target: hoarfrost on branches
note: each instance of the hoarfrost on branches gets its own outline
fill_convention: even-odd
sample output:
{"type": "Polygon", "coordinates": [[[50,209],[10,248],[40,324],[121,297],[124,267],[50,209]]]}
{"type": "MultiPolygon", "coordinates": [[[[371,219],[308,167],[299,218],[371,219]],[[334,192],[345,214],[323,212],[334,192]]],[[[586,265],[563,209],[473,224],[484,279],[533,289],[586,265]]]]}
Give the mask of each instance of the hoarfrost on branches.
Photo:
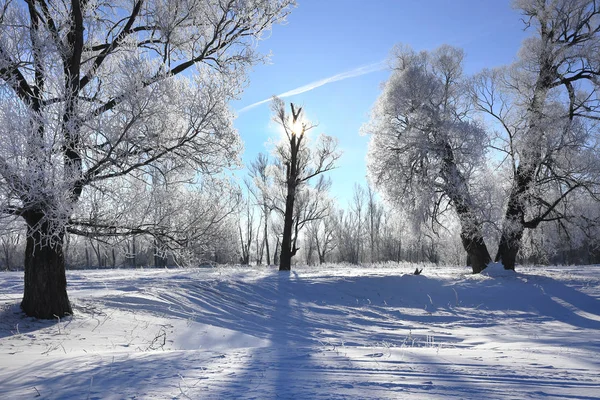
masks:
{"type": "Polygon", "coordinates": [[[48,318],[55,314],[61,316],[71,311],[64,289],[64,265],[62,247],[65,230],[75,227],[77,209],[84,192],[97,190],[99,186],[112,190],[112,186],[101,183],[114,179],[135,179],[136,172],[151,170],[167,160],[185,170],[207,174],[237,164],[241,143],[232,125],[228,101],[238,96],[245,82],[245,69],[263,58],[255,50],[255,43],[275,23],[284,19],[294,0],[264,0],[254,1],[208,0],[157,2],[150,1],[84,2],[52,3],[41,1],[2,1],[0,5],[0,192],[0,205],[2,213],[22,216],[27,223],[29,244],[26,257],[26,286],[23,307],[28,314],[48,318]],[[36,292],[43,280],[49,281],[52,293],[36,292]],[[57,303],[49,297],[61,297],[62,306],[52,309],[40,305],[57,303]]]}
{"type": "Polygon", "coordinates": [[[470,183],[481,172],[489,139],[486,132],[476,120],[472,119],[469,98],[465,95],[467,83],[462,74],[463,51],[445,45],[430,53],[424,52],[417,53],[406,46],[397,46],[393,55],[393,71],[374,107],[370,122],[363,127],[364,132],[371,134],[368,157],[369,174],[372,181],[390,200],[411,210],[421,219],[436,221],[450,207],[456,211],[460,220],[463,245],[473,260],[473,272],[478,272],[485,267],[490,258],[483,241],[480,212],[472,195],[475,188],[470,183]]]}

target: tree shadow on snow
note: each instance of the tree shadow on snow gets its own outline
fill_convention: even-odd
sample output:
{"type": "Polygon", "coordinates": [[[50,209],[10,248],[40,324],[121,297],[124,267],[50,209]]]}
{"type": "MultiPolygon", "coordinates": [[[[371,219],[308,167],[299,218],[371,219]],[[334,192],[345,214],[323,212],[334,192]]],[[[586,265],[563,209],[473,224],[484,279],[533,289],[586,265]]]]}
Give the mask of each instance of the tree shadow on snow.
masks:
{"type": "Polygon", "coordinates": [[[89,354],[60,359],[54,358],[46,362],[26,366],[11,374],[0,372],[0,398],[25,398],[96,399],[113,398],[117,399],[134,398],[205,398],[208,389],[222,378],[225,360],[223,355],[215,352],[160,352],[89,354]]]}
{"type": "Polygon", "coordinates": [[[491,311],[502,311],[508,313],[520,313],[520,318],[524,320],[545,322],[552,321],[562,322],[576,329],[600,329],[600,300],[581,291],[572,286],[551,277],[528,274],[515,273],[515,276],[503,277],[498,277],[477,282],[476,281],[466,282],[460,289],[459,294],[471,292],[470,295],[465,296],[468,300],[464,306],[491,311]]]}
{"type": "MultiPolygon", "coordinates": [[[[278,398],[293,399],[316,398],[336,398],[336,394],[331,392],[331,384],[325,374],[318,373],[323,369],[321,351],[314,349],[315,340],[319,342],[319,332],[315,330],[315,325],[307,320],[307,309],[302,300],[295,297],[303,283],[295,272],[279,272],[262,280],[259,285],[268,290],[272,290],[271,306],[264,315],[263,326],[270,342],[268,348],[255,348],[238,373],[218,391],[215,398],[238,398],[251,399],[278,398]]],[[[255,293],[260,296],[265,293],[255,293]]]]}
{"type": "MultiPolygon", "coordinates": [[[[338,386],[331,374],[322,373],[350,361],[343,354],[343,347],[364,348],[390,345],[398,347],[406,343],[407,333],[424,335],[435,330],[438,343],[450,344],[460,342],[463,338],[442,335],[444,329],[451,327],[485,327],[503,324],[503,318],[532,322],[560,321],[575,329],[600,329],[600,300],[560,281],[544,276],[518,274],[514,276],[490,278],[469,276],[452,279],[436,277],[407,275],[321,276],[308,276],[272,271],[261,278],[251,279],[233,277],[197,279],[191,275],[181,274],[160,282],[152,279],[138,280],[135,276],[111,283],[110,290],[93,300],[96,305],[184,319],[223,328],[269,341],[268,346],[242,350],[232,373],[213,388],[217,398],[261,398],[344,397],[346,388],[338,386]]],[[[174,357],[168,356],[155,360],[154,371],[136,380],[169,379],[178,382],[177,376],[155,376],[151,374],[172,374],[195,367],[178,363],[174,357]]],[[[14,334],[11,321],[20,320],[15,315],[19,305],[1,311],[0,321],[10,321],[0,326],[0,338],[14,334]]],[[[103,371],[99,366],[97,371],[81,372],[79,378],[88,381],[103,371]]],[[[217,357],[197,364],[217,366],[223,361],[217,357]]],[[[25,329],[36,330],[50,325],[54,321],[44,321],[25,329]]],[[[125,359],[118,368],[135,368],[135,361],[125,359]]],[[[234,348],[226,353],[227,358],[236,352],[234,348]]],[[[210,348],[203,354],[212,357],[210,348]]]]}
{"type": "Polygon", "coordinates": [[[20,303],[16,303],[0,305],[0,339],[20,335],[30,335],[37,331],[56,326],[60,322],[58,319],[54,320],[41,320],[29,317],[21,310],[20,303]]]}
{"type": "Polygon", "coordinates": [[[596,381],[587,381],[576,374],[571,375],[564,371],[553,373],[554,367],[547,365],[530,364],[526,365],[505,364],[494,362],[493,358],[484,359],[477,353],[472,353],[458,360],[454,359],[449,360],[434,352],[419,351],[413,352],[402,361],[382,361],[378,367],[382,369],[400,368],[408,364],[411,368],[403,370],[403,380],[399,380],[398,389],[402,390],[402,397],[427,398],[487,399],[518,398],[554,398],[587,400],[598,399],[592,394],[599,388],[596,381]]]}
{"type": "MultiPolygon", "coordinates": [[[[407,275],[335,277],[306,277],[274,272],[257,280],[213,279],[202,281],[183,276],[180,281],[171,281],[165,288],[139,287],[144,297],[125,289],[120,295],[111,294],[102,297],[100,301],[111,307],[142,310],[163,315],[169,315],[229,329],[269,340],[283,340],[301,346],[335,341],[360,346],[384,342],[398,342],[407,331],[454,325],[477,327],[494,326],[505,316],[531,321],[560,321],[576,328],[589,329],[600,329],[600,300],[550,277],[517,274],[513,277],[479,278],[470,276],[454,279],[407,275]],[[495,318],[492,312],[499,312],[503,315],[495,318]]],[[[132,285],[123,281],[123,288],[128,288],[132,285]]]]}

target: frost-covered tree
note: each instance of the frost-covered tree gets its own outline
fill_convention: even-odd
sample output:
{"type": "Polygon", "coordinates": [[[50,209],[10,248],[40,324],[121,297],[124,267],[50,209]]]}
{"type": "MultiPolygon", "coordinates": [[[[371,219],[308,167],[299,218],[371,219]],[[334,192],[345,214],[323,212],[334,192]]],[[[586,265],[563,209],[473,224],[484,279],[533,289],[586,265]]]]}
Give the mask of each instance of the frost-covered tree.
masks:
{"type": "Polygon", "coordinates": [[[24,235],[24,231],[22,222],[18,220],[5,220],[3,225],[0,229],[0,270],[2,269],[11,270],[22,262],[16,259],[17,253],[22,251],[24,235]]]}
{"type": "Polygon", "coordinates": [[[584,193],[571,198],[565,202],[566,208],[560,211],[570,216],[546,222],[535,229],[526,229],[524,233],[519,254],[519,258],[523,263],[560,265],[582,265],[597,264],[600,260],[600,203],[584,193]]]}
{"type": "Polygon", "coordinates": [[[495,148],[505,153],[511,171],[504,218],[496,261],[501,261],[506,269],[514,269],[525,228],[534,229],[544,222],[556,221],[570,216],[565,201],[584,192],[597,199],[597,183],[600,170],[598,124],[600,120],[600,101],[598,94],[600,83],[600,4],[595,0],[519,0],[514,3],[523,13],[527,27],[535,29],[535,34],[524,42],[517,62],[510,67],[484,72],[477,77],[474,90],[477,107],[495,120],[499,131],[495,148]]]}
{"type": "Polygon", "coordinates": [[[370,122],[363,127],[364,131],[371,135],[368,157],[368,167],[371,180],[392,202],[399,204],[417,214],[421,219],[437,221],[439,216],[450,207],[457,214],[461,227],[460,235],[464,248],[469,255],[474,273],[480,272],[491,259],[485,243],[481,228],[481,214],[474,196],[472,181],[482,166],[488,140],[485,130],[470,117],[470,108],[462,71],[463,51],[449,46],[443,46],[432,52],[416,52],[409,48],[397,46],[393,55],[393,71],[373,109],[370,122]]]}
{"type": "Polygon", "coordinates": [[[124,265],[129,267],[178,265],[185,266],[206,262],[237,261],[237,238],[231,235],[232,220],[239,204],[239,188],[228,180],[218,177],[205,177],[198,181],[181,180],[181,175],[163,170],[164,177],[158,180],[155,174],[141,174],[134,180],[116,180],[118,189],[87,191],[82,195],[70,226],[65,245],[65,254],[68,258],[68,267],[96,266],[100,267],[124,265]],[[169,174],[177,174],[177,178],[169,174]],[[163,178],[168,178],[166,183],[163,178]]]}
{"type": "Polygon", "coordinates": [[[164,158],[201,173],[216,172],[236,161],[240,145],[227,103],[239,94],[246,68],[261,58],[254,50],[256,41],[272,24],[283,19],[294,0],[219,0],[125,1],[103,2],[74,0],[63,2],[2,0],[0,8],[0,212],[22,217],[27,225],[24,296],[21,305],[27,315],[43,318],[61,317],[72,312],[66,289],[63,247],[65,232],[72,229],[86,230],[74,225],[73,219],[81,196],[101,185],[111,191],[114,187],[106,183],[115,178],[124,179],[164,158]]]}
{"type": "MultiPolygon", "coordinates": [[[[295,209],[293,221],[292,248],[298,248],[297,244],[300,234],[304,227],[312,223],[321,221],[330,215],[332,208],[332,202],[328,195],[331,185],[331,181],[327,179],[323,176],[319,176],[313,186],[306,185],[297,190],[295,204],[295,209]]],[[[313,244],[309,239],[307,243],[313,244]]],[[[305,236],[310,234],[309,230],[305,236]]]]}
{"type": "Polygon", "coordinates": [[[283,205],[279,207],[272,207],[283,213],[283,229],[280,258],[280,271],[287,271],[291,270],[291,260],[298,250],[296,246],[299,232],[303,225],[312,220],[321,218],[326,215],[327,204],[321,200],[328,187],[328,183],[322,174],[334,168],[336,160],[341,156],[337,149],[337,140],[330,136],[320,135],[315,142],[314,146],[310,146],[310,140],[307,133],[315,126],[303,118],[302,108],[297,108],[291,103],[291,115],[285,111],[285,104],[280,98],[274,98],[272,103],[273,119],[283,130],[283,136],[280,142],[275,146],[275,155],[277,163],[277,180],[282,190],[283,205]],[[313,178],[317,178],[317,183],[311,188],[308,184],[313,178]]]}
{"type": "Polygon", "coordinates": [[[369,236],[369,241],[370,261],[373,263],[379,260],[381,232],[381,227],[384,215],[384,207],[377,201],[375,193],[370,185],[367,188],[367,228],[369,236]]]}
{"type": "Polygon", "coordinates": [[[362,240],[359,231],[359,224],[357,216],[353,209],[336,209],[333,215],[334,233],[337,244],[337,261],[355,264],[359,264],[359,249],[360,241],[362,240]]]}
{"type": "Polygon", "coordinates": [[[239,229],[239,236],[241,252],[241,256],[240,263],[243,265],[249,265],[250,263],[252,246],[255,233],[254,219],[255,215],[250,199],[246,197],[240,205],[240,218],[238,227],[239,229]]]}
{"type": "Polygon", "coordinates": [[[266,264],[271,265],[271,256],[269,242],[269,223],[272,210],[272,203],[270,199],[270,195],[273,185],[273,177],[269,175],[268,168],[270,164],[269,157],[263,153],[259,153],[256,159],[249,164],[249,180],[245,183],[256,204],[262,211],[263,235],[261,247],[266,250],[266,264]]]}
{"type": "Polygon", "coordinates": [[[320,266],[326,262],[328,256],[334,251],[337,246],[337,242],[335,236],[335,222],[334,217],[336,213],[333,204],[332,204],[326,216],[321,219],[311,221],[308,226],[308,235],[314,244],[320,266]]]}

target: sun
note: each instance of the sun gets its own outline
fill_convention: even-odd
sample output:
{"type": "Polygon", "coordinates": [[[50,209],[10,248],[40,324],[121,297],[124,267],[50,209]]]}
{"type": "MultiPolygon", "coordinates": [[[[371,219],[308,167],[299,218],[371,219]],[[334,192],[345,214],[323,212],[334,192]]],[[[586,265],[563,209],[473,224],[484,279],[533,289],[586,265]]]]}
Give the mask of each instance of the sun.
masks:
{"type": "Polygon", "coordinates": [[[291,131],[292,135],[299,136],[303,136],[306,130],[306,124],[302,115],[299,116],[299,117],[295,119],[291,117],[291,131]]]}

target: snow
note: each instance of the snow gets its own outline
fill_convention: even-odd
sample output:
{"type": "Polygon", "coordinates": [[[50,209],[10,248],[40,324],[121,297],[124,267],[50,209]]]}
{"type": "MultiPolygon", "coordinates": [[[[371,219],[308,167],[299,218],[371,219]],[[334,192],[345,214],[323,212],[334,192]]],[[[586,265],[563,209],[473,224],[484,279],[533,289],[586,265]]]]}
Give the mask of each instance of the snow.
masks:
{"type": "Polygon", "coordinates": [[[287,274],[271,268],[226,267],[203,269],[68,271],[69,291],[76,315],[59,321],[37,321],[24,316],[17,307],[22,293],[22,272],[0,273],[0,399],[82,399],[167,398],[322,399],[475,398],[497,399],[556,398],[583,399],[600,398],[600,266],[570,267],[528,267],[508,274],[493,266],[484,274],[470,275],[467,268],[426,267],[422,275],[413,276],[414,265],[300,267],[287,274]]]}
{"type": "Polygon", "coordinates": [[[481,273],[485,276],[494,277],[515,277],[515,270],[510,270],[504,269],[503,264],[499,262],[490,262],[487,266],[481,273]]]}

